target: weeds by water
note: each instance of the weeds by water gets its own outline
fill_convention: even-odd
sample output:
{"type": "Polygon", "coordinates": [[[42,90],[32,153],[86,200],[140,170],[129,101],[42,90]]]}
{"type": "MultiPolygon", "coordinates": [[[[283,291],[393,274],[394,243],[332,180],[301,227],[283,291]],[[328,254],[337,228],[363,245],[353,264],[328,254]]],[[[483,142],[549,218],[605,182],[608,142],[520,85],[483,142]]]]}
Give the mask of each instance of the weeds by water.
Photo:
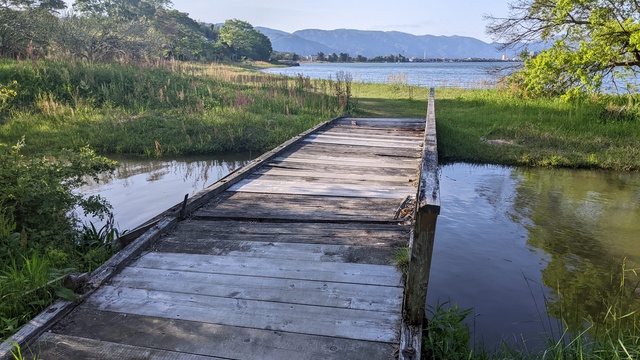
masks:
{"type": "MultiPolygon", "coordinates": [[[[618,359],[632,360],[640,358],[640,319],[638,315],[639,301],[635,292],[636,287],[628,275],[638,276],[634,270],[626,269],[623,262],[621,273],[611,273],[611,282],[619,287],[613,296],[604,296],[601,300],[606,310],[602,316],[585,313],[580,314],[581,320],[580,325],[560,314],[560,320],[548,318],[549,322],[559,321],[561,331],[557,333],[550,329],[544,329],[548,337],[545,348],[528,349],[524,344],[517,345],[504,341],[500,347],[493,349],[484,349],[481,343],[475,344],[471,342],[472,334],[467,318],[472,313],[472,309],[461,309],[457,306],[446,303],[428,307],[423,334],[423,347],[422,354],[424,359],[510,359],[533,360],[559,359],[566,360],[595,359],[599,360],[618,359]]],[[[556,289],[556,297],[568,296],[560,289],[556,289]]],[[[567,299],[566,304],[585,299],[567,299]]],[[[570,314],[569,308],[561,314],[570,314]]]]}
{"type": "MultiPolygon", "coordinates": [[[[436,114],[438,137],[438,149],[441,162],[464,162],[527,166],[562,167],[632,171],[640,171],[640,108],[638,95],[604,95],[567,103],[559,99],[522,99],[502,89],[479,90],[447,88],[438,88],[436,92],[436,114]]],[[[353,87],[358,106],[354,113],[358,116],[409,117],[425,117],[428,89],[395,84],[369,84],[355,83],[353,87]]]]}
{"type": "Polygon", "coordinates": [[[47,61],[19,62],[11,60],[0,60],[0,84],[8,95],[2,97],[2,108],[7,115],[0,126],[0,143],[12,144],[25,135],[29,151],[41,152],[53,149],[76,149],[88,144],[100,154],[117,153],[157,156],[245,151],[264,151],[277,145],[320,122],[342,113],[350,107],[351,80],[345,73],[333,82],[302,77],[290,78],[250,72],[229,66],[187,64],[171,62],[144,65],[92,64],[81,62],[55,62],[47,61]]]}

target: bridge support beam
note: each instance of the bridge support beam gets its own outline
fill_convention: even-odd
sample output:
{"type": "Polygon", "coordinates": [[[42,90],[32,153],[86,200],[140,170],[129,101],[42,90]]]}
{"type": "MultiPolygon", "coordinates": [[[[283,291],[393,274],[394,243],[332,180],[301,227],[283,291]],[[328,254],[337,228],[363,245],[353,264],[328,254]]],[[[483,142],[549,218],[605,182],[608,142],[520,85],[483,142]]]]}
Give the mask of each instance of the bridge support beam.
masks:
{"type": "Polygon", "coordinates": [[[416,201],[413,234],[410,243],[410,254],[403,305],[403,324],[399,359],[420,360],[420,355],[422,329],[425,313],[426,300],[435,235],[436,224],[440,209],[439,173],[434,100],[434,89],[431,87],[428,105],[422,161],[416,201]]]}

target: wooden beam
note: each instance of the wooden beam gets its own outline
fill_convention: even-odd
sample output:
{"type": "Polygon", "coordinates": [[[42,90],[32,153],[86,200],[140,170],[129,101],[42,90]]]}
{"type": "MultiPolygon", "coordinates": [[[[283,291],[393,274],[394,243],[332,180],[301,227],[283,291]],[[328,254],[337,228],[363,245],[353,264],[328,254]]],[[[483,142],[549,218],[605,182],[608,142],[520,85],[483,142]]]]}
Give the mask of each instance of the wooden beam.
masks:
{"type": "MultiPolygon", "coordinates": [[[[403,314],[403,327],[417,329],[421,329],[424,318],[427,293],[437,217],[440,211],[439,175],[434,101],[434,91],[433,87],[430,91],[426,121],[422,163],[416,201],[413,235],[410,242],[410,257],[406,283],[403,314]]],[[[400,348],[400,359],[420,360],[420,336],[415,334],[408,337],[413,340],[407,342],[406,348],[400,348]]]]}

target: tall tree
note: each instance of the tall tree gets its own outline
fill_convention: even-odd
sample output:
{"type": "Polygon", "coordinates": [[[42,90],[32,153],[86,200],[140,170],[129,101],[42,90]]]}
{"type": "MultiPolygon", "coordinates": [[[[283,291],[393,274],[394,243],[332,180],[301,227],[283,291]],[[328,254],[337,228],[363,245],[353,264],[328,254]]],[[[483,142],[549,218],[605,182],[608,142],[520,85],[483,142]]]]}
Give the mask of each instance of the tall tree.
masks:
{"type": "Polygon", "coordinates": [[[220,29],[219,38],[219,42],[230,50],[230,54],[237,59],[242,59],[246,58],[256,60],[268,60],[272,51],[272,45],[268,37],[253,28],[250,23],[235,19],[226,21],[220,29]]]}
{"type": "MultiPolygon", "coordinates": [[[[509,16],[502,18],[488,16],[490,23],[486,31],[507,46],[534,41],[545,41],[553,44],[550,48],[525,61],[525,68],[510,79],[520,84],[523,90],[532,95],[564,95],[569,97],[587,92],[592,93],[601,91],[603,80],[609,76],[622,80],[621,72],[637,73],[640,68],[640,2],[627,0],[515,0],[510,5],[509,16]]],[[[625,82],[619,80],[617,84],[625,82]]]]}
{"type": "Polygon", "coordinates": [[[18,56],[39,55],[46,52],[49,44],[49,40],[50,29],[57,27],[57,18],[53,15],[67,6],[63,0],[0,0],[0,56],[18,56]]]}

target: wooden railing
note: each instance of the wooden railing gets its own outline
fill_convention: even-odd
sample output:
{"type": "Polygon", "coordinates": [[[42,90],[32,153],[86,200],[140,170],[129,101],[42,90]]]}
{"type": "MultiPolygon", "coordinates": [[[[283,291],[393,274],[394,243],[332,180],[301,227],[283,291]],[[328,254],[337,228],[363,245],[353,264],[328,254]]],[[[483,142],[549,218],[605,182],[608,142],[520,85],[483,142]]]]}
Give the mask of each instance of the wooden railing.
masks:
{"type": "Polygon", "coordinates": [[[425,308],[437,218],[440,212],[440,193],[434,98],[434,89],[431,87],[427,112],[421,169],[416,199],[413,235],[410,242],[410,255],[405,289],[403,309],[403,326],[399,359],[420,360],[421,333],[425,312],[425,308]]]}

